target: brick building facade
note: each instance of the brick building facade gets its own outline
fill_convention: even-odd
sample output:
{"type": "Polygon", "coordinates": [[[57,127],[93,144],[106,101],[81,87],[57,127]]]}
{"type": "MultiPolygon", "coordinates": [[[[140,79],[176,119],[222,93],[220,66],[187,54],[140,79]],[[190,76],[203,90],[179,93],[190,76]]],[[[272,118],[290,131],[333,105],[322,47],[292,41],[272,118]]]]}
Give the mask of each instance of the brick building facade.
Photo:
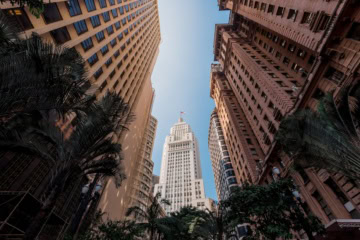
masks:
{"type": "MultiPolygon", "coordinates": [[[[360,195],[359,184],[339,174],[331,174],[324,170],[303,169],[293,173],[289,171],[291,160],[279,155],[274,137],[282,119],[300,108],[308,108],[315,109],[318,101],[327,92],[334,91],[336,95],[344,87],[349,85],[359,77],[360,43],[360,5],[359,1],[325,0],[286,1],[282,0],[218,0],[220,10],[231,10],[229,23],[216,25],[214,40],[214,55],[219,64],[212,67],[211,80],[211,95],[218,109],[220,121],[238,181],[265,184],[275,180],[271,169],[275,166],[280,169],[282,178],[291,175],[299,187],[306,211],[310,211],[319,217],[326,226],[328,231],[335,234],[329,237],[340,237],[336,234],[342,227],[352,234],[360,225],[360,195]],[[249,148],[255,150],[256,154],[249,153],[249,148]]],[[[348,235],[342,233],[340,239],[353,239],[348,235]]]]}

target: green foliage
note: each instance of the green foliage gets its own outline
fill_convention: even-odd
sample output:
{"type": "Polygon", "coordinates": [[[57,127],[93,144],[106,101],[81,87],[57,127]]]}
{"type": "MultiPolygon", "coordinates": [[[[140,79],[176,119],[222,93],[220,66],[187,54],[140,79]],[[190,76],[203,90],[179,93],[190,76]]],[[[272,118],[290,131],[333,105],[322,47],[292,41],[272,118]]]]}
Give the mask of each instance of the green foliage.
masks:
{"type": "Polygon", "coordinates": [[[143,234],[143,230],[138,227],[135,221],[126,220],[124,221],[114,221],[108,220],[107,222],[103,223],[87,232],[87,233],[77,238],[79,240],[130,240],[143,239],[144,235],[143,234]]]}
{"type": "Polygon", "coordinates": [[[304,230],[310,233],[315,232],[322,233],[324,228],[318,219],[313,216],[305,216],[299,205],[300,203],[294,199],[293,193],[294,187],[292,180],[280,180],[267,185],[250,185],[246,184],[234,190],[229,199],[224,202],[225,207],[231,209],[228,213],[228,219],[233,225],[242,224],[250,224],[253,228],[253,237],[259,240],[261,235],[267,239],[275,239],[281,237],[284,239],[293,239],[292,230],[297,231],[304,230]]]}
{"type": "Polygon", "coordinates": [[[298,165],[304,168],[312,167],[325,169],[331,172],[339,172],[348,177],[354,179],[359,179],[360,175],[360,140],[356,128],[359,124],[359,109],[357,106],[360,94],[359,84],[355,82],[354,86],[344,89],[337,97],[338,101],[335,101],[333,94],[329,93],[319,101],[317,111],[305,110],[300,110],[289,116],[283,120],[276,135],[276,139],[282,150],[294,160],[294,164],[298,165]]]}
{"type": "Polygon", "coordinates": [[[165,199],[160,199],[161,195],[159,192],[155,197],[148,199],[152,202],[147,209],[143,209],[137,206],[132,207],[127,210],[126,216],[130,216],[133,215],[138,222],[137,227],[143,230],[148,233],[150,240],[156,240],[158,235],[164,235],[169,232],[169,228],[167,225],[167,219],[162,217],[163,215],[163,211],[162,206],[171,205],[169,201],[165,199]]]}

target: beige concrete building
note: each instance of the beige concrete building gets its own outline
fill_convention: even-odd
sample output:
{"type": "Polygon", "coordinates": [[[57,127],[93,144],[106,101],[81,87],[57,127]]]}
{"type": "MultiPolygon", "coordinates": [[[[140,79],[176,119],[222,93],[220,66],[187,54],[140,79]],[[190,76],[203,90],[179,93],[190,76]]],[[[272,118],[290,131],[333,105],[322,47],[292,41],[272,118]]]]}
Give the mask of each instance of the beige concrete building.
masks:
{"type": "Polygon", "coordinates": [[[340,174],[328,172],[322,169],[301,169],[290,172],[292,160],[280,154],[274,137],[284,116],[302,108],[316,109],[319,99],[328,92],[334,91],[335,97],[343,89],[358,81],[360,61],[360,2],[351,0],[229,0],[218,0],[220,10],[231,10],[229,24],[216,24],[214,40],[214,53],[217,64],[212,66],[211,81],[211,95],[215,101],[221,126],[223,130],[225,140],[237,179],[240,183],[247,181],[257,184],[268,184],[278,177],[273,170],[275,166],[282,177],[292,177],[299,188],[305,211],[317,215],[325,225],[329,234],[326,239],[358,239],[360,234],[358,230],[360,223],[360,188],[358,183],[340,174]]]}
{"type": "MultiPolygon", "coordinates": [[[[9,2],[0,5],[3,12],[21,28],[23,37],[27,37],[35,32],[48,41],[74,48],[81,54],[86,62],[91,83],[95,88],[97,97],[101,97],[108,91],[114,91],[120,94],[130,105],[133,112],[136,116],[136,120],[130,126],[128,131],[118,140],[122,143],[124,156],[124,166],[127,178],[120,189],[116,189],[110,180],[106,186],[100,202],[100,208],[107,212],[109,217],[113,219],[120,219],[136,197],[138,189],[134,183],[137,181],[138,172],[145,170],[142,149],[147,143],[143,141],[147,135],[148,124],[154,123],[150,117],[152,104],[154,95],[151,83],[151,74],[155,64],[161,39],[157,0],[53,0],[49,1],[45,0],[45,9],[39,18],[32,15],[27,7],[12,6],[9,2]]],[[[151,172],[149,176],[149,187],[151,191],[151,172]]],[[[152,171],[152,162],[150,162],[151,167],[147,170],[152,171]]]]}

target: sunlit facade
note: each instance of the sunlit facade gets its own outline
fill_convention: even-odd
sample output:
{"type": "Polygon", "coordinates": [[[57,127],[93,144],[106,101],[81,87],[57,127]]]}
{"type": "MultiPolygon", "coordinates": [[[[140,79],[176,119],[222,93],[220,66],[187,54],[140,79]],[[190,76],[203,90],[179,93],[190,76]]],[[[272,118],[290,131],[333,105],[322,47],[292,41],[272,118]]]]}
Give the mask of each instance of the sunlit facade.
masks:
{"type": "Polygon", "coordinates": [[[204,185],[202,177],[198,144],[197,140],[189,125],[180,118],[178,123],[177,123],[171,128],[170,135],[166,137],[163,152],[161,166],[160,179],[159,183],[155,185],[154,194],[160,192],[162,198],[169,200],[172,204],[169,206],[163,206],[167,214],[178,211],[185,206],[191,206],[203,209],[207,208],[212,210],[212,199],[205,198],[204,185]]]}

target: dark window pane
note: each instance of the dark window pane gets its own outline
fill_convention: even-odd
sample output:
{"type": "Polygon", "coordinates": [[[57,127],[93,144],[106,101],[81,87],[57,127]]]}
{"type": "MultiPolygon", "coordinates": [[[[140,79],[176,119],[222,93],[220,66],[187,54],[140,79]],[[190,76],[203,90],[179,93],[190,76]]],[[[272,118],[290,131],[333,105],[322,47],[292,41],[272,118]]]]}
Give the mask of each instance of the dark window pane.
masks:
{"type": "Polygon", "coordinates": [[[86,51],[91,48],[93,47],[93,43],[91,38],[87,38],[89,39],[84,40],[81,44],[84,50],[86,51]]]}
{"type": "Polygon", "coordinates": [[[93,27],[94,28],[100,25],[101,24],[100,19],[98,15],[90,17],[91,22],[93,27]]]}
{"type": "Polygon", "coordinates": [[[77,0],[68,0],[66,3],[68,7],[70,16],[74,16],[79,15],[82,13],[78,2],[77,0]]]}
{"type": "Polygon", "coordinates": [[[109,12],[105,12],[101,15],[103,15],[103,19],[105,23],[106,22],[110,20],[110,17],[109,12]]]}
{"type": "Polygon", "coordinates": [[[57,4],[55,3],[50,3],[48,4],[44,4],[44,9],[43,16],[46,23],[52,23],[57,21],[62,20],[61,14],[60,13],[57,7],[57,4]]]}
{"type": "Polygon", "coordinates": [[[110,35],[114,32],[112,24],[111,26],[107,27],[107,31],[108,35],[110,35]]]}
{"type": "Polygon", "coordinates": [[[85,0],[85,2],[88,12],[90,12],[96,10],[96,6],[94,2],[94,0],[85,0]]]}
{"type": "Polygon", "coordinates": [[[70,40],[71,39],[66,27],[64,27],[51,31],[50,32],[56,43],[61,44],[62,44],[70,40]]]}
{"type": "Polygon", "coordinates": [[[107,7],[106,0],[99,0],[100,7],[103,8],[107,7]]]}
{"type": "Polygon", "coordinates": [[[91,56],[88,60],[88,61],[90,65],[91,66],[97,62],[98,61],[98,57],[96,53],[95,54],[91,56]]]}
{"type": "Polygon", "coordinates": [[[121,5],[121,7],[119,7],[119,10],[121,15],[124,14],[124,9],[121,5]]]}
{"type": "Polygon", "coordinates": [[[98,42],[102,41],[105,37],[103,31],[101,31],[95,34],[98,41],[98,42]]]}
{"type": "Polygon", "coordinates": [[[112,9],[111,11],[114,18],[115,18],[119,15],[118,14],[116,9],[112,9]]]}
{"type": "Polygon", "coordinates": [[[81,21],[76,22],[75,21],[74,26],[78,34],[79,35],[87,31],[88,30],[87,27],[85,20],[81,20],[81,21]]]}
{"type": "Polygon", "coordinates": [[[15,24],[20,26],[21,30],[26,31],[24,30],[32,29],[33,27],[27,15],[23,9],[24,8],[15,8],[11,9],[7,9],[5,12],[5,13],[9,19],[9,20],[15,24]]]}
{"type": "Polygon", "coordinates": [[[108,47],[106,44],[102,49],[101,47],[101,51],[104,56],[108,51],[108,47]]]}
{"type": "Polygon", "coordinates": [[[115,1],[113,0],[109,0],[109,2],[111,6],[115,4],[115,1]]]}

